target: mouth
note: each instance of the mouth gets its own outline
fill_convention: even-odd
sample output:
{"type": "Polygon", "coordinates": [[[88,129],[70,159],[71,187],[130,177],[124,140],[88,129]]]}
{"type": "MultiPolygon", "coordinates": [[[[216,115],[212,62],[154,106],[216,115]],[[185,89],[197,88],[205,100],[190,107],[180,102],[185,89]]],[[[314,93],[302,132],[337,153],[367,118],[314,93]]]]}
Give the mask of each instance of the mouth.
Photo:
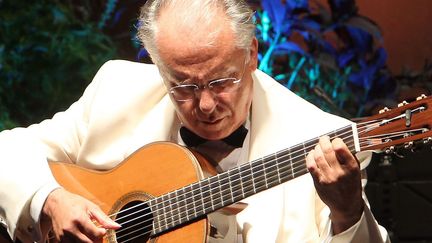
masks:
{"type": "Polygon", "coordinates": [[[224,119],[222,118],[218,119],[210,120],[202,120],[201,122],[207,125],[215,125],[219,123],[224,119]]]}

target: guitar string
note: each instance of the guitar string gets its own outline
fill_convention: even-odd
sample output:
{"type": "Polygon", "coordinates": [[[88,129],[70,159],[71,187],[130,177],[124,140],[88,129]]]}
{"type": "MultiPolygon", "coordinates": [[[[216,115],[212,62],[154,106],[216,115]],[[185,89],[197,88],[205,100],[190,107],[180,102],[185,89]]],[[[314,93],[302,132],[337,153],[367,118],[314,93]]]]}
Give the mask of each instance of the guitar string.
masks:
{"type": "MultiPolygon", "coordinates": [[[[174,210],[171,208],[171,210],[173,213],[175,209],[176,210],[178,211],[179,209],[178,208],[174,208],[174,210]]],[[[173,216],[171,216],[171,219],[173,219],[173,216]]],[[[249,187],[252,186],[254,185],[249,185],[249,187]]],[[[212,204],[212,209],[214,207],[212,204]]],[[[222,197],[221,199],[223,200],[222,197]]],[[[251,176],[253,176],[252,174],[251,176]]],[[[206,206],[205,204],[204,206],[206,206]]],[[[210,183],[210,185],[211,185],[211,184],[210,183]]],[[[247,189],[247,186],[246,187],[247,189]]],[[[210,196],[211,196],[211,195],[210,194],[210,196]]],[[[217,205],[216,204],[216,206],[217,206],[217,205]]],[[[180,205],[180,207],[181,207],[181,206],[180,205]]],[[[165,218],[165,220],[166,220],[166,219],[165,218]]]]}
{"type": "MultiPolygon", "coordinates": [[[[119,213],[129,210],[134,209],[132,208],[137,207],[141,205],[136,205],[136,206],[129,208],[126,210],[121,211],[116,213],[111,214],[110,217],[114,216],[119,213]]],[[[261,158],[263,159],[267,158],[265,157],[261,158]]],[[[297,151],[293,151],[292,153],[296,152],[297,151]]],[[[125,216],[123,217],[125,217],[129,216],[127,215],[125,216]]],[[[284,151],[279,151],[282,152],[284,151]]],[[[117,218],[120,219],[122,218],[117,218]]]]}
{"type": "MultiPolygon", "coordinates": [[[[150,234],[152,231],[153,230],[149,230],[145,232],[137,235],[135,235],[131,238],[129,238],[124,241],[118,241],[121,242],[126,242],[137,238],[142,236],[150,234]]],[[[147,225],[143,227],[130,232],[117,238],[117,240],[124,237],[124,236],[136,233],[150,227],[150,225],[147,225]]],[[[304,168],[303,169],[296,172],[297,173],[305,174],[308,171],[306,167],[304,166],[303,166],[304,168]]],[[[266,186],[262,186],[261,188],[256,189],[254,189],[259,191],[263,188],[266,189],[268,188],[266,186]]],[[[162,229],[167,228],[167,226],[163,226],[156,229],[162,229]]],[[[145,222],[141,222],[139,223],[134,225],[136,228],[136,226],[144,223],[145,222]]],[[[185,218],[180,218],[180,222],[183,219],[185,218]]],[[[242,191],[242,189],[240,189],[236,191],[242,191]]],[[[275,174],[272,179],[276,176],[275,174]]],[[[304,164],[304,161],[301,162],[304,164]]],[[[248,186],[252,186],[254,185],[250,185],[248,186]]],[[[189,209],[186,211],[190,211],[189,209]]],[[[291,178],[295,178],[295,175],[294,177],[291,178]]],[[[249,188],[248,192],[250,190],[249,188]]],[[[353,148],[352,145],[351,147],[353,148]]]]}
{"type": "MultiPolygon", "coordinates": [[[[247,186],[251,187],[249,186],[253,186],[253,183],[252,185],[250,184],[247,186]]],[[[296,173],[300,172],[302,171],[299,171],[296,173]]],[[[171,218],[173,219],[172,216],[171,218]]],[[[251,176],[253,176],[252,174],[251,176]]],[[[181,207],[181,206],[180,205],[180,207],[181,207]]],[[[178,209],[177,208],[177,210],[178,210],[178,209]]]]}
{"type": "MultiPolygon", "coordinates": [[[[171,216],[171,219],[173,219],[173,216],[171,216]]],[[[170,210],[173,212],[174,212],[172,209],[170,210]]],[[[353,131],[349,131],[350,133],[353,131]]],[[[338,135],[336,136],[340,136],[342,135],[338,135]]],[[[250,185],[248,186],[252,186],[254,185],[250,185]]],[[[253,175],[254,174],[250,175],[253,176],[253,175]]],[[[177,210],[179,210],[178,207],[177,210]]],[[[213,204],[212,207],[213,209],[213,204]]],[[[359,128],[359,130],[360,130],[360,129],[359,128]]],[[[314,140],[315,140],[315,139],[314,138],[314,140]]],[[[305,141],[305,143],[306,143],[306,142],[305,141]]],[[[303,162],[303,161],[302,160],[302,162],[303,162]]],[[[276,164],[276,166],[277,166],[277,165],[276,164]]],[[[211,185],[211,184],[210,183],[210,185],[211,185]]],[[[211,196],[211,195],[210,194],[210,196],[211,196]]],[[[205,205],[204,206],[205,208],[205,205]]]]}
{"type": "MultiPolygon", "coordinates": [[[[195,216],[190,216],[195,218],[197,211],[192,208],[188,207],[191,205],[193,206],[196,205],[192,202],[193,203],[187,203],[183,206],[179,207],[181,208],[185,208],[187,213],[185,214],[190,215],[195,213],[195,216]]],[[[137,225],[146,223],[150,223],[153,219],[149,218],[151,219],[146,219],[146,220],[132,226],[130,228],[137,226],[137,225]]],[[[231,191],[232,192],[230,193],[235,194],[236,190],[232,191],[232,188],[222,189],[222,193],[231,191]]],[[[136,218],[129,221],[127,222],[130,222],[137,219],[138,218],[144,217],[150,215],[151,213],[146,214],[148,215],[142,215],[136,218]]],[[[242,179],[240,178],[230,181],[231,184],[237,183],[236,182],[242,179]]],[[[163,224],[162,224],[158,227],[155,228],[158,229],[165,227],[166,224],[167,226],[167,223],[163,224]]],[[[165,208],[161,208],[157,210],[155,211],[164,211],[165,208]]],[[[165,221],[170,220],[167,216],[164,217],[165,221]]],[[[259,178],[264,176],[259,175],[261,176],[256,176],[256,178],[259,178]]],[[[161,215],[165,215],[167,213],[160,213],[161,215]]],[[[116,233],[121,233],[121,229],[116,233]]],[[[203,208],[203,209],[206,207],[204,203],[203,208]]],[[[206,192],[201,192],[201,194],[204,193],[206,192]]],[[[129,228],[124,228],[125,230],[129,228]]],[[[231,175],[234,176],[234,175],[235,174],[231,175]]],[[[181,200],[184,201],[186,200],[181,200]]]]}
{"type": "Polygon", "coordinates": [[[361,146],[363,150],[368,150],[368,148],[375,146],[378,144],[384,144],[382,140],[386,139],[390,139],[388,142],[389,142],[393,141],[391,139],[394,138],[398,138],[404,136],[408,133],[414,133],[418,134],[425,131],[421,128],[419,129],[415,129],[407,130],[403,132],[397,132],[389,133],[385,134],[385,136],[380,134],[380,135],[367,136],[362,138],[362,141],[360,141],[360,146],[361,146]]]}
{"type": "MultiPolygon", "coordinates": [[[[123,241],[119,241],[117,242],[122,243],[127,242],[140,237],[143,236],[150,234],[152,231],[153,230],[148,230],[147,232],[141,233],[130,238],[126,239],[123,241]]],[[[143,230],[144,229],[148,228],[150,226],[146,226],[135,230],[131,232],[128,232],[128,234],[133,234],[143,230]]],[[[304,174],[308,171],[306,167],[299,171],[297,172],[303,174],[304,174]]],[[[122,238],[124,235],[120,236],[122,237],[116,238],[118,239],[122,238]]],[[[263,186],[265,190],[267,188],[263,186]]],[[[141,224],[139,223],[134,226],[141,224]]],[[[159,229],[161,228],[160,226],[159,229]]],[[[293,178],[295,178],[294,176],[293,178]]]]}
{"type": "MultiPolygon", "coordinates": [[[[295,170],[294,169],[298,170],[297,165],[296,167],[294,163],[293,165],[295,166],[291,169],[295,170]]],[[[292,158],[292,159],[302,156],[304,157],[305,154],[295,157],[292,158]]],[[[173,210],[171,207],[171,211],[174,212],[174,210],[178,210],[180,209],[176,208],[173,210]]],[[[307,147],[303,147],[303,150],[309,148],[307,147]]],[[[298,163],[302,163],[305,161],[301,161],[298,163]]],[[[254,185],[248,185],[249,187],[254,185]]],[[[268,167],[267,169],[271,168],[272,167],[268,167]]],[[[206,207],[205,203],[203,206],[206,207]]],[[[215,205],[212,205],[212,209],[214,206],[215,205]]],[[[136,219],[132,219],[131,221],[135,220],[136,219]]],[[[248,176],[254,176],[252,175],[254,174],[250,175],[248,176]]],[[[173,219],[172,217],[174,216],[171,216],[171,219],[173,219]]],[[[176,197],[179,197],[177,194],[176,197]]],[[[337,136],[343,135],[341,134],[337,136]]],[[[272,162],[274,161],[270,161],[268,162],[272,162]]],[[[185,207],[187,206],[189,205],[185,205],[185,207]]],[[[147,216],[145,215],[141,217],[147,216]]],[[[350,133],[352,132],[350,131],[349,131],[350,133]]],[[[297,173],[299,172],[297,171],[296,171],[297,173]]],[[[277,158],[280,159],[282,158],[277,158]]],[[[277,166],[279,165],[274,165],[277,166]]],[[[234,182],[236,181],[231,181],[234,182]]],[[[211,187],[211,182],[210,185],[211,187]]],[[[163,224],[162,227],[164,226],[163,224]]],[[[313,146],[315,146],[314,144],[313,146]]],[[[311,147],[310,145],[309,147],[311,147]]],[[[201,193],[203,193],[202,191],[201,193]]],[[[165,220],[166,222],[166,219],[165,220]]]]}
{"type": "MultiPolygon", "coordinates": [[[[138,205],[131,207],[122,211],[117,212],[110,215],[108,216],[111,217],[112,217],[116,215],[125,211],[135,209],[133,208],[138,207],[141,205],[138,205]]],[[[360,123],[356,126],[362,125],[363,123],[360,123]]],[[[361,131],[361,127],[357,127],[359,131],[360,129],[361,131]]],[[[365,125],[366,124],[371,122],[364,122],[365,125]]],[[[305,143],[308,142],[307,140],[305,143]]],[[[311,140],[313,140],[312,138],[311,140]]],[[[360,135],[360,132],[359,133],[360,135]]]]}
{"type": "MultiPolygon", "coordinates": [[[[271,155],[269,156],[268,156],[261,158],[262,160],[266,159],[271,156],[273,156],[271,155]]],[[[283,150],[279,151],[279,153],[286,152],[289,150],[287,149],[288,150],[283,150]]],[[[302,147],[302,149],[307,149],[311,148],[311,146],[307,147],[302,147]]],[[[122,219],[122,218],[130,216],[131,215],[127,215],[120,218],[116,218],[118,219],[122,219]]],[[[120,213],[120,212],[116,213],[115,213],[109,216],[111,217],[119,213],[120,213]]],[[[305,143],[316,140],[317,139],[312,139],[314,140],[306,141],[305,143]]],[[[293,154],[299,151],[293,151],[290,153],[294,153],[293,154]]],[[[299,156],[298,157],[294,157],[291,159],[295,159],[299,157],[299,156]]],[[[166,194],[169,194],[175,192],[175,191],[171,192],[166,194]]],[[[315,146],[315,144],[313,144],[312,147],[315,146]]],[[[233,176],[237,174],[235,174],[230,175],[233,176]]],[[[141,205],[138,205],[134,207],[140,206],[141,205]]],[[[131,209],[133,208],[129,208],[127,209],[131,209]]],[[[247,166],[247,164],[244,165],[247,166]]],[[[236,169],[238,168],[233,168],[236,169]]],[[[156,206],[158,205],[153,205],[156,206]]],[[[342,133],[341,135],[343,135],[342,133]]],[[[301,154],[300,156],[302,156],[301,154]]],[[[127,210],[123,210],[125,211],[127,210]]],[[[122,210],[121,213],[122,211],[123,212],[122,210]]]]}
{"type": "MultiPolygon", "coordinates": [[[[423,131],[422,129],[413,129],[408,131],[396,133],[391,133],[388,135],[393,135],[394,138],[397,135],[406,134],[406,132],[410,132],[423,131]]],[[[362,144],[366,143],[368,144],[364,147],[369,147],[375,144],[370,145],[370,144],[365,141],[370,140],[371,140],[369,135],[369,137],[361,138],[359,138],[359,140],[363,140],[365,142],[360,142],[360,147],[362,147],[361,143],[362,144]]],[[[307,172],[307,168],[306,167],[305,171],[299,171],[300,173],[307,172]]],[[[133,237],[132,239],[142,236],[140,235],[133,237]]],[[[150,231],[148,232],[143,234],[143,235],[147,234],[152,231],[150,231]]],[[[363,129],[367,131],[363,131],[363,132],[367,132],[368,129],[363,129]]],[[[361,133],[361,129],[357,129],[360,131],[359,134],[361,133]]],[[[349,145],[348,147],[350,147],[349,145]]],[[[279,173],[278,174],[279,176],[279,173]]],[[[253,187],[253,184],[252,185],[253,187]]]]}
{"type": "MultiPolygon", "coordinates": [[[[176,210],[178,211],[179,209],[178,208],[174,208],[174,210],[171,208],[171,210],[173,213],[175,209],[176,210]]],[[[171,216],[171,219],[173,219],[173,216],[171,216]]],[[[212,205],[212,209],[214,206],[215,205],[212,205]]],[[[348,132],[351,133],[351,131],[348,132]]],[[[250,175],[253,176],[253,175],[254,174],[250,175]]],[[[179,196],[177,195],[176,195],[177,197],[179,196]]],[[[206,207],[206,205],[203,206],[206,207]]],[[[340,136],[340,135],[336,135],[339,136],[340,136]]],[[[211,187],[211,182],[210,185],[211,187]]],[[[344,134],[340,134],[342,135],[344,134]]],[[[250,184],[249,186],[251,186],[250,184]]],[[[315,140],[315,139],[314,138],[314,140],[315,140]]],[[[303,156],[304,156],[304,155],[303,154],[303,156]]],[[[252,184],[252,186],[253,186],[253,185],[252,184]]],[[[210,188],[209,187],[209,189],[210,189],[210,188]]],[[[211,195],[210,194],[210,196],[211,196],[211,195]]],[[[222,198],[222,200],[223,200],[223,199],[222,198]]],[[[186,206],[187,206],[187,205],[186,204],[186,206]]],[[[216,206],[217,206],[217,205],[216,204],[216,206]]],[[[165,218],[165,220],[166,220],[166,219],[165,218]]]]}
{"type": "MultiPolygon", "coordinates": [[[[263,185],[261,188],[259,188],[255,189],[252,184],[250,184],[242,189],[237,190],[237,192],[240,191],[244,191],[248,192],[252,190],[253,187],[255,192],[257,190],[260,192],[262,188],[266,189],[267,187],[263,185]],[[248,188],[245,190],[243,189],[248,188]]],[[[130,232],[117,238],[118,241],[120,239],[127,235],[136,233],[137,232],[150,227],[150,225],[147,225],[143,227],[130,232]]],[[[133,239],[149,234],[153,230],[150,230],[145,232],[128,239],[125,240],[127,241],[120,241],[122,242],[126,242],[133,239]]],[[[307,168],[305,166],[302,170],[296,171],[297,175],[299,173],[304,174],[307,172],[307,168]]],[[[135,228],[136,226],[144,223],[145,222],[141,222],[139,223],[134,225],[135,228]]],[[[162,229],[167,226],[162,226],[157,229],[163,228],[162,229]]],[[[270,179],[275,179],[273,178],[278,176],[276,175],[275,175],[270,179]]],[[[184,218],[180,218],[180,221],[185,218],[183,217],[184,218]]],[[[190,211],[190,209],[186,210],[189,211],[190,211]]],[[[291,178],[295,178],[295,175],[294,177],[291,178]]]]}
{"type": "MultiPolygon", "coordinates": [[[[298,173],[301,172],[299,173],[307,172],[307,171],[306,167],[303,171],[298,171],[298,173]]],[[[152,231],[148,231],[147,233],[141,234],[143,235],[147,234],[152,231]]],[[[137,235],[139,236],[135,236],[134,238],[140,237],[142,235],[137,235]]],[[[137,231],[141,231],[139,230],[134,230],[137,231]]],[[[252,186],[254,185],[250,185],[248,186],[252,186]]],[[[145,227],[145,228],[149,228],[147,227],[149,226],[145,227]]]]}

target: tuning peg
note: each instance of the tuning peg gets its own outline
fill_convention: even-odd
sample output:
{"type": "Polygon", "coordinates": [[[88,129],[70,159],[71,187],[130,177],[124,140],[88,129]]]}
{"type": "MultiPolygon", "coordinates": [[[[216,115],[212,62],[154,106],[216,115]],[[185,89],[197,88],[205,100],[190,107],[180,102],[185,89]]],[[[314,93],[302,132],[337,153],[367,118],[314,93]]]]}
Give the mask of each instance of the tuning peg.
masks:
{"type": "Polygon", "coordinates": [[[390,110],[388,107],[385,107],[379,111],[379,114],[381,114],[390,110]]]}
{"type": "Polygon", "coordinates": [[[405,143],[404,146],[405,149],[412,149],[414,144],[411,140],[410,142],[405,143]]]}
{"type": "Polygon", "coordinates": [[[393,146],[391,146],[387,148],[386,147],[385,152],[387,154],[393,154],[395,151],[395,147],[393,146]]]}
{"type": "Polygon", "coordinates": [[[423,139],[423,144],[428,144],[432,142],[432,137],[428,137],[423,139]]]}
{"type": "Polygon", "coordinates": [[[400,103],[399,102],[398,107],[401,107],[408,104],[408,102],[404,101],[400,103]]]}
{"type": "Polygon", "coordinates": [[[420,96],[416,98],[416,100],[420,100],[428,97],[424,94],[421,94],[420,96]]]}

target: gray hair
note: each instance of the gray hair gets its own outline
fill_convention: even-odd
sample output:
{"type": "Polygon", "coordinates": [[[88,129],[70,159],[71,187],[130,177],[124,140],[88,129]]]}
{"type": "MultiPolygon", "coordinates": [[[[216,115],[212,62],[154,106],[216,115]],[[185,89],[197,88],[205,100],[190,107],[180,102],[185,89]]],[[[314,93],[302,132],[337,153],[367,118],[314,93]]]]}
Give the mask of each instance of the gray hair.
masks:
{"type": "MultiPolygon", "coordinates": [[[[235,36],[235,44],[237,48],[248,50],[250,46],[251,42],[255,35],[255,24],[253,18],[253,11],[249,5],[243,0],[157,0],[148,0],[141,9],[137,36],[150,55],[155,64],[162,64],[158,54],[158,50],[156,44],[156,35],[158,32],[157,21],[162,8],[174,6],[181,6],[189,11],[178,20],[188,25],[195,23],[197,16],[201,24],[209,24],[219,9],[222,9],[227,16],[235,36]]],[[[209,33],[208,36],[214,36],[218,33],[209,33]]]]}

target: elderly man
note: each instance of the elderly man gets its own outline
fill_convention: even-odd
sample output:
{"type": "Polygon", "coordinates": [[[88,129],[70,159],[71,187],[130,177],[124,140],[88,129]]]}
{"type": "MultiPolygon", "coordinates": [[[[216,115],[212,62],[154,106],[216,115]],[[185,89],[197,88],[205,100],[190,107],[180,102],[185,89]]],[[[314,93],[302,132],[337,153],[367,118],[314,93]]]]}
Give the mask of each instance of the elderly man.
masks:
{"type": "MultiPolygon", "coordinates": [[[[57,241],[99,242],[109,229],[120,229],[120,225],[108,218],[96,204],[61,187],[54,179],[46,161],[66,161],[83,167],[105,171],[116,166],[141,146],[157,141],[170,141],[194,149],[214,164],[216,170],[221,172],[329,132],[349,124],[346,120],[323,112],[295,95],[257,69],[258,44],[254,36],[255,28],[250,7],[242,1],[236,0],[217,1],[213,0],[148,0],[142,10],[140,18],[139,36],[150,54],[155,65],[140,64],[124,61],[110,61],[101,68],[81,98],[66,111],[58,113],[51,119],[27,128],[19,128],[1,133],[0,212],[6,223],[10,235],[25,241],[42,241],[50,229],[57,241]],[[240,138],[240,145],[227,144],[224,140],[232,134],[240,138]],[[203,143],[191,143],[189,136],[196,136],[203,143]]],[[[210,214],[208,242],[388,242],[386,231],[376,223],[368,207],[361,181],[361,165],[340,138],[331,140],[324,135],[306,157],[307,168],[310,173],[245,199],[246,208],[234,215],[217,212],[210,214]]]]}

